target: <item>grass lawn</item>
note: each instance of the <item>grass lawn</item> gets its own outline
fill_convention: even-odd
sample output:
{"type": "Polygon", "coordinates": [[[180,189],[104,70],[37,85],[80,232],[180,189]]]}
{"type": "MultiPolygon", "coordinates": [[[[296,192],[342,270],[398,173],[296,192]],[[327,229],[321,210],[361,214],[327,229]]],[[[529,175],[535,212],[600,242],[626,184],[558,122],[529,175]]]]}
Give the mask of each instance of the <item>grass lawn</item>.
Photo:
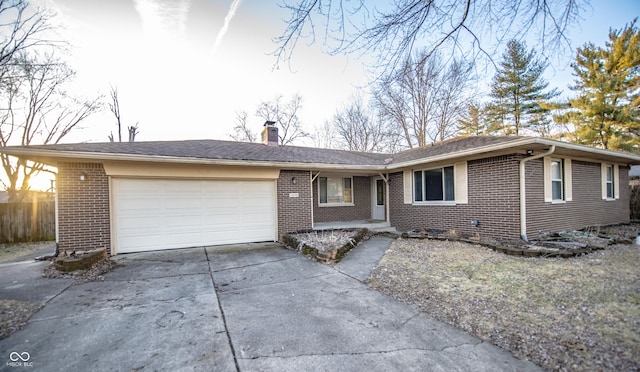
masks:
{"type": "Polygon", "coordinates": [[[458,242],[408,239],[397,239],[387,252],[370,278],[370,286],[413,305],[437,318],[512,352],[519,358],[529,360],[548,370],[640,370],[640,247],[636,245],[611,245],[605,250],[574,258],[529,258],[504,255],[480,246],[458,242]]]}
{"type": "Polygon", "coordinates": [[[55,250],[55,242],[51,241],[46,241],[42,242],[14,243],[0,244],[0,263],[8,262],[23,258],[27,259],[35,255],[41,251],[46,252],[46,254],[53,254],[55,250]]]}

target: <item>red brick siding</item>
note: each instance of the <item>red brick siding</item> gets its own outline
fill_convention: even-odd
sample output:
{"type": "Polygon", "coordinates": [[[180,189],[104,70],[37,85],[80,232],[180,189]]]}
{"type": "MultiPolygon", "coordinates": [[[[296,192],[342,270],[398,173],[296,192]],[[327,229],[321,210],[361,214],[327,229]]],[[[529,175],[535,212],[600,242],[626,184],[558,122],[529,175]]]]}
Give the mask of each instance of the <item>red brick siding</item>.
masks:
{"type": "Polygon", "coordinates": [[[402,232],[418,228],[453,229],[459,232],[477,234],[487,236],[519,238],[519,183],[518,179],[519,155],[507,155],[471,161],[467,165],[468,187],[468,204],[431,206],[404,204],[403,189],[403,173],[395,173],[391,175],[390,184],[390,224],[402,232]],[[480,221],[479,227],[475,227],[470,223],[474,218],[480,221]]]}
{"type": "Polygon", "coordinates": [[[277,183],[278,223],[278,240],[285,233],[312,229],[311,204],[312,204],[310,171],[281,170],[277,183]],[[290,193],[297,193],[299,197],[290,197],[290,193]],[[294,176],[296,180],[296,184],[291,181],[294,176]]]}
{"type": "Polygon", "coordinates": [[[628,223],[630,218],[629,203],[628,172],[627,167],[620,167],[620,200],[610,201],[602,200],[601,183],[601,164],[574,160],[571,162],[572,168],[572,181],[573,201],[558,204],[544,203],[543,163],[541,159],[528,162],[526,167],[527,193],[527,237],[535,239],[542,232],[551,232],[568,229],[579,229],[589,226],[628,223]]]}
{"type": "Polygon", "coordinates": [[[86,163],[63,163],[58,166],[57,184],[58,192],[58,210],[59,246],[61,251],[71,252],[105,248],[110,252],[111,243],[110,238],[109,181],[102,164],[86,163]],[[85,174],[85,180],[81,181],[80,176],[85,174]]]}
{"type": "Polygon", "coordinates": [[[313,216],[314,222],[352,221],[357,220],[365,220],[371,218],[371,177],[353,177],[353,184],[354,206],[320,207],[318,201],[318,179],[314,180],[313,185],[313,204],[314,212],[313,216]]]}

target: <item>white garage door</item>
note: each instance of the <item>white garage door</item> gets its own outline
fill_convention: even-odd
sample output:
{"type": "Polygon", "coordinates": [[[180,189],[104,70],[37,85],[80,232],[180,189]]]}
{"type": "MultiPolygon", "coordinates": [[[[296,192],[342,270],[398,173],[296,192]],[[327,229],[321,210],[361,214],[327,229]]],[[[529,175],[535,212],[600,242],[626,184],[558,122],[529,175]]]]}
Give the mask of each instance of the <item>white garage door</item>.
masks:
{"type": "Polygon", "coordinates": [[[275,181],[166,180],[148,179],[113,179],[113,199],[115,247],[117,253],[121,253],[215,245],[276,240],[276,226],[275,181]]]}

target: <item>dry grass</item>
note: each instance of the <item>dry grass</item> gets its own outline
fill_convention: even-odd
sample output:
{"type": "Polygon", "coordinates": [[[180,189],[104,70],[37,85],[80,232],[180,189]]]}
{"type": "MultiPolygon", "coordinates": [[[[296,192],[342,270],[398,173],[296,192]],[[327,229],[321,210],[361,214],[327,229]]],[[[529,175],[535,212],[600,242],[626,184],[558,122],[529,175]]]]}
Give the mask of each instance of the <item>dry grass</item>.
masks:
{"type": "Polygon", "coordinates": [[[507,256],[479,246],[458,242],[398,239],[389,249],[370,278],[370,285],[403,301],[414,304],[437,318],[513,352],[516,356],[533,362],[549,370],[640,370],[640,248],[635,245],[618,245],[584,256],[569,259],[555,258],[531,258],[507,256]]]}
{"type": "Polygon", "coordinates": [[[44,241],[42,242],[12,243],[0,244],[0,263],[3,263],[16,260],[23,257],[27,257],[41,250],[49,249],[48,253],[53,253],[55,249],[55,242],[49,241],[44,241]]]}
{"type": "Polygon", "coordinates": [[[315,248],[322,252],[326,252],[343,247],[346,243],[354,242],[354,237],[359,234],[359,230],[345,229],[347,230],[337,230],[315,231],[305,233],[293,234],[298,241],[302,243],[315,248]]]}
{"type": "Polygon", "coordinates": [[[23,301],[9,300],[0,300],[0,340],[7,337],[25,326],[29,318],[43,306],[43,304],[23,301]]]}

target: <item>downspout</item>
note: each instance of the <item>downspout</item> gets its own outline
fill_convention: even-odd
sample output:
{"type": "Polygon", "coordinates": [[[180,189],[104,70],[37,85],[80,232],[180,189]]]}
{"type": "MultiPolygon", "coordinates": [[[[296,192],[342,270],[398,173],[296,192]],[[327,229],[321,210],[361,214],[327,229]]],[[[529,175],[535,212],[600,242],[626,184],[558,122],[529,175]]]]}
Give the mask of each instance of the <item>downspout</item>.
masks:
{"type": "Polygon", "coordinates": [[[527,161],[534,160],[553,154],[555,150],[555,145],[551,145],[551,146],[546,152],[536,155],[522,159],[519,164],[519,171],[520,175],[519,179],[520,193],[520,228],[521,240],[528,241],[527,235],[526,216],[526,193],[525,170],[525,164],[527,161]]]}
{"type": "Polygon", "coordinates": [[[55,250],[54,257],[58,257],[60,252],[60,248],[59,246],[60,242],[59,235],[59,198],[58,187],[59,173],[54,173],[56,174],[55,179],[55,188],[52,182],[52,186],[54,193],[54,218],[55,240],[55,250]]]}

